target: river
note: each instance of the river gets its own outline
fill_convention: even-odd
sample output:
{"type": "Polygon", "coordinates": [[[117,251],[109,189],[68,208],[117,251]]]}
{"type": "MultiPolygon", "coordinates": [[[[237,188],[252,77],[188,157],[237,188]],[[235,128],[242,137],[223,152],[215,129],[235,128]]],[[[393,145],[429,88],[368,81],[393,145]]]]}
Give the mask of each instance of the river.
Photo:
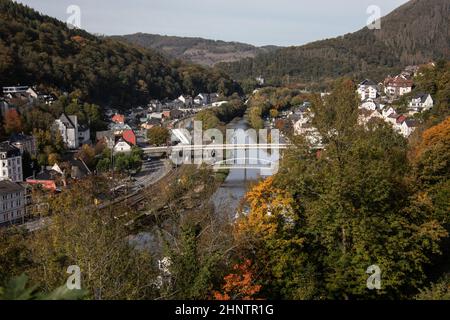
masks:
{"type": "MultiPolygon", "coordinates": [[[[230,169],[229,173],[225,181],[217,191],[213,195],[211,199],[214,205],[216,214],[221,217],[227,220],[233,220],[236,215],[238,208],[248,189],[249,185],[256,182],[260,179],[269,176],[273,174],[270,170],[250,169],[230,169]]],[[[227,129],[239,130],[238,129],[246,130],[250,128],[249,124],[245,118],[236,118],[227,125],[227,129]]],[[[261,149],[257,158],[264,159],[271,159],[271,155],[261,149]]],[[[248,143],[258,143],[251,137],[249,137],[248,143]]],[[[244,157],[249,157],[248,150],[244,157]]]]}

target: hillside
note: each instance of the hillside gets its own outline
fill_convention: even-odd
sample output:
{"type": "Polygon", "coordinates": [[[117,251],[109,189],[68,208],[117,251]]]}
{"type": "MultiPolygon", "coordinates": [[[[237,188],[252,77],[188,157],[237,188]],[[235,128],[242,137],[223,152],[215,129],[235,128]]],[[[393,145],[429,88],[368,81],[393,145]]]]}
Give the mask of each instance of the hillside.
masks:
{"type": "Polygon", "coordinates": [[[122,39],[126,41],[143,47],[157,50],[171,57],[207,66],[212,66],[220,62],[232,62],[247,58],[253,58],[258,54],[271,52],[279,48],[275,46],[258,47],[247,44],[236,42],[217,41],[199,38],[168,36],[140,33],[111,37],[115,39],[122,39]]]}
{"type": "Polygon", "coordinates": [[[370,30],[366,27],[356,32],[332,39],[319,41],[302,46],[285,48],[273,52],[260,54],[256,57],[242,60],[238,62],[219,64],[221,68],[237,79],[244,79],[262,75],[274,83],[302,82],[307,83],[325,80],[342,76],[352,76],[357,78],[370,77],[376,80],[381,80],[386,74],[407,65],[425,63],[431,60],[450,57],[450,33],[449,28],[450,4],[449,0],[411,0],[388,15],[381,19],[381,30],[370,30]]]}
{"type": "Polygon", "coordinates": [[[41,14],[30,8],[7,0],[0,0],[0,86],[15,85],[42,85],[52,91],[61,92],[65,91],[70,92],[78,90],[83,97],[91,101],[104,104],[127,105],[146,102],[152,98],[174,97],[181,93],[185,93],[220,91],[225,94],[231,94],[235,89],[235,85],[231,79],[222,72],[193,65],[172,61],[156,51],[141,48],[111,39],[102,39],[78,29],[71,30],[62,22],[41,14]]]}

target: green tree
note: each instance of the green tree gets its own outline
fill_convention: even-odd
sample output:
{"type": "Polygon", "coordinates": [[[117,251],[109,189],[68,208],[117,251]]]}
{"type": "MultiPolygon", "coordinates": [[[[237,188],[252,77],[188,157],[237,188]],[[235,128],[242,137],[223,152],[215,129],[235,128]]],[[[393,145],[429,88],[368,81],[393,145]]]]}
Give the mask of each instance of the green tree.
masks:
{"type": "Polygon", "coordinates": [[[127,220],[125,212],[131,213],[128,208],[122,208],[118,206],[100,209],[95,206],[95,201],[99,196],[108,194],[109,185],[107,180],[97,177],[93,177],[77,183],[76,188],[66,189],[57,197],[49,199],[49,210],[52,221],[48,227],[36,231],[26,242],[30,252],[29,256],[33,263],[27,272],[33,283],[38,283],[44,292],[50,292],[55,288],[66,282],[68,275],[66,271],[69,265],[79,265],[81,272],[81,281],[82,289],[86,291],[88,299],[149,299],[157,297],[157,288],[153,285],[156,278],[155,265],[152,258],[148,252],[137,250],[129,241],[129,231],[126,226],[127,220]]]}
{"type": "Polygon", "coordinates": [[[158,146],[167,144],[169,137],[170,139],[170,134],[169,130],[163,127],[153,127],[147,131],[147,137],[149,140],[150,145],[154,145],[158,146]]]}
{"type": "MultiPolygon", "coordinates": [[[[353,83],[347,80],[338,81],[331,95],[323,99],[316,97],[313,101],[314,125],[318,130],[326,147],[318,158],[312,145],[301,137],[294,139],[295,147],[286,153],[279,172],[274,181],[274,188],[282,188],[294,201],[292,205],[294,215],[289,229],[284,228],[282,233],[272,233],[271,243],[288,243],[294,239],[302,240],[295,245],[284,245],[275,250],[273,246],[265,249],[265,253],[249,258],[266,271],[266,282],[279,284],[268,288],[263,284],[263,296],[280,298],[327,298],[331,299],[402,298],[413,295],[425,283],[426,275],[423,268],[440,252],[440,243],[448,234],[438,220],[419,209],[411,198],[413,194],[408,178],[407,141],[385,124],[376,122],[365,128],[358,125],[358,103],[353,83]],[[382,289],[377,291],[371,291],[366,288],[367,268],[372,265],[378,265],[382,271],[382,289]]],[[[276,218],[273,207],[259,204],[257,208],[261,217],[276,218]]],[[[277,192],[273,191],[269,195],[269,202],[277,192]]],[[[249,217],[255,214],[256,210],[250,210],[249,217]]],[[[283,226],[276,219],[276,226],[283,226]]]]}

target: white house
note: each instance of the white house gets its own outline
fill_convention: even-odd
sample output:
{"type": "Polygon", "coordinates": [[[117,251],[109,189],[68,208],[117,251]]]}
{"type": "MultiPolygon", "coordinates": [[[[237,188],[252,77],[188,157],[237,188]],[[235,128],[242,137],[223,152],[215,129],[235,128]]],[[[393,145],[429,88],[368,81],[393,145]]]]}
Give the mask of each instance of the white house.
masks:
{"type": "Polygon", "coordinates": [[[31,98],[36,99],[38,98],[38,93],[32,88],[28,86],[12,86],[10,87],[3,87],[3,92],[5,95],[8,94],[20,93],[24,94],[24,93],[28,94],[31,98]]]}
{"type": "Polygon", "coordinates": [[[78,149],[82,143],[83,144],[90,142],[90,133],[89,128],[78,124],[77,116],[73,115],[67,116],[64,112],[59,119],[55,120],[55,126],[61,135],[64,141],[69,149],[78,149]]]}
{"type": "Polygon", "coordinates": [[[418,112],[430,110],[434,106],[434,102],[430,94],[420,94],[411,99],[408,108],[409,113],[416,113],[418,112]]]}
{"type": "Polygon", "coordinates": [[[400,130],[401,134],[405,137],[407,138],[408,137],[412,134],[417,127],[418,125],[417,121],[412,119],[407,119],[401,123],[400,130]]]}
{"type": "Polygon", "coordinates": [[[0,145],[0,180],[9,180],[13,182],[22,182],[23,180],[22,158],[20,150],[8,142],[2,142],[0,145]]]}
{"type": "Polygon", "coordinates": [[[185,106],[191,106],[193,103],[193,98],[191,96],[185,95],[180,95],[182,96],[178,97],[178,100],[182,102],[185,106]]]}
{"type": "Polygon", "coordinates": [[[408,79],[405,75],[398,75],[394,77],[389,77],[385,79],[384,84],[385,90],[384,88],[385,94],[396,97],[401,96],[405,94],[410,93],[412,90],[413,85],[413,81],[408,79]]]}
{"type": "Polygon", "coordinates": [[[202,105],[200,106],[208,105],[210,102],[210,98],[209,94],[203,93],[199,93],[194,99],[194,103],[197,105],[202,105]]]}
{"type": "Polygon", "coordinates": [[[114,147],[114,152],[117,153],[124,153],[131,152],[132,148],[132,146],[126,141],[122,138],[120,138],[117,142],[114,147]]]}
{"type": "Polygon", "coordinates": [[[24,218],[26,214],[27,202],[27,196],[26,189],[23,185],[9,181],[0,181],[0,224],[11,223],[20,220],[24,218]]]}
{"type": "Polygon", "coordinates": [[[367,99],[373,99],[377,98],[378,92],[377,84],[376,84],[372,81],[368,79],[366,79],[358,85],[358,87],[357,91],[361,99],[361,101],[363,101],[367,99]]]}

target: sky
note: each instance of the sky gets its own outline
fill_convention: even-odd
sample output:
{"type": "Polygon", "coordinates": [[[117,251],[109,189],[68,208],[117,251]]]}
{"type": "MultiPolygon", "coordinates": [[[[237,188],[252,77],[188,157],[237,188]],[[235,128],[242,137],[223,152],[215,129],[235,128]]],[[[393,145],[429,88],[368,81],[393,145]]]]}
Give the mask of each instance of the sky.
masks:
{"type": "Polygon", "coordinates": [[[120,35],[138,32],[177,36],[196,37],[218,40],[243,42],[255,45],[278,45],[282,46],[299,45],[356,31],[365,26],[369,18],[374,12],[367,13],[368,6],[375,5],[379,7],[382,17],[409,0],[124,0],[16,0],[43,13],[67,22],[72,13],[67,13],[68,6],[75,5],[80,8],[80,27],[92,33],[108,35],[120,35]]]}

